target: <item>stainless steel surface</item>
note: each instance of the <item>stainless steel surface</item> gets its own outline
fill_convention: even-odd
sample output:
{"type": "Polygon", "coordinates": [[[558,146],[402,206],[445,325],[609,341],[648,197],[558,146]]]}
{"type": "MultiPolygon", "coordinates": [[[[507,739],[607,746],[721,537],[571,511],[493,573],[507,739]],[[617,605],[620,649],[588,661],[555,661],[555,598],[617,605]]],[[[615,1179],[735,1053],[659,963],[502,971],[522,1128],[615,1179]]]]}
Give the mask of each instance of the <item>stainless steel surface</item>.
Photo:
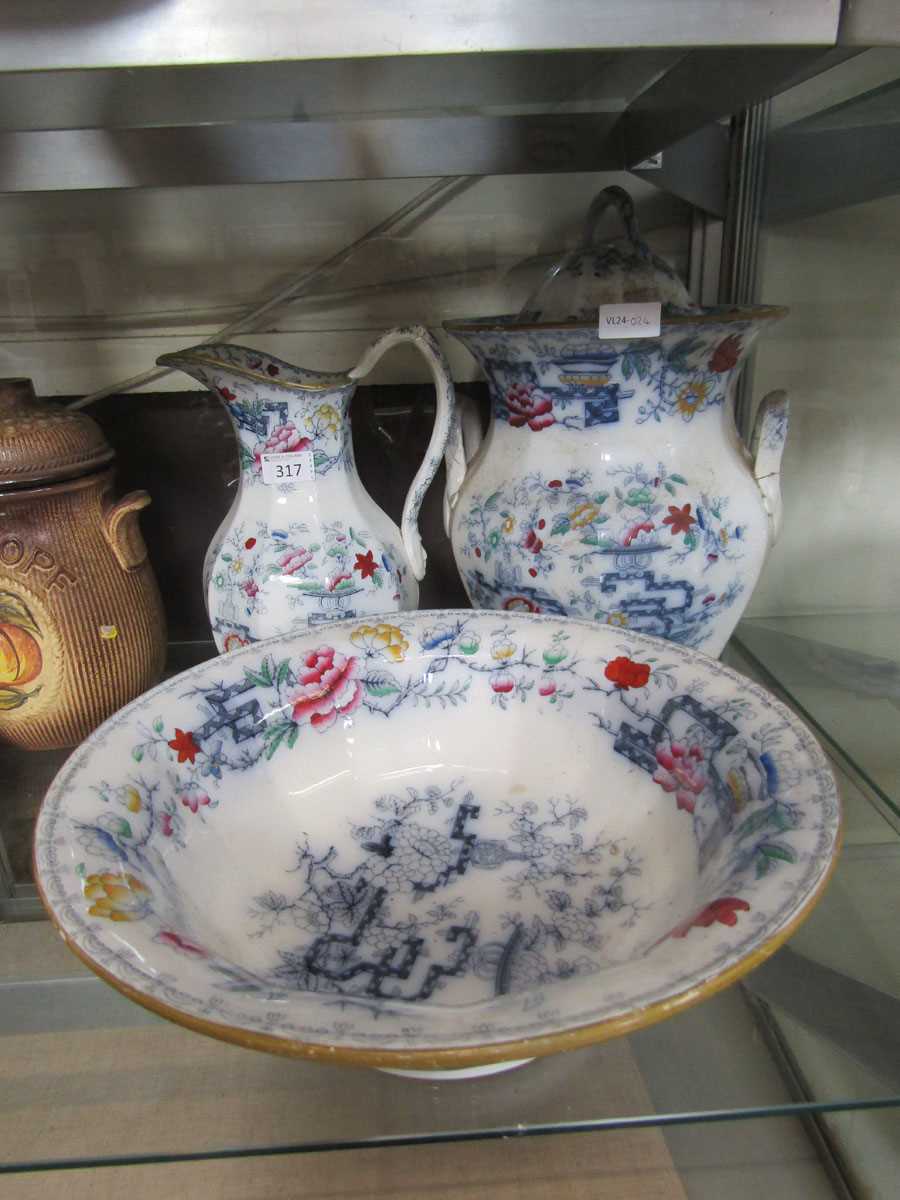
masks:
{"type": "Polygon", "coordinates": [[[617,169],[623,163],[615,141],[608,140],[615,114],[571,114],[509,117],[394,118],[327,122],[266,122],[157,129],[70,130],[0,134],[0,191],[151,187],[304,180],[417,177],[617,169]]]}
{"type": "Polygon", "coordinates": [[[626,162],[634,163],[659,150],[671,145],[708,124],[765,100],[792,85],[794,81],[815,71],[827,52],[823,49],[811,49],[775,47],[751,51],[744,49],[714,51],[699,49],[686,54],[677,65],[664,73],[633,102],[622,117],[626,162]]]}
{"type": "Polygon", "coordinates": [[[382,0],[377,5],[351,0],[269,0],[261,7],[238,0],[86,0],[63,6],[56,0],[5,0],[0,9],[0,71],[227,62],[281,61],[370,56],[602,47],[835,44],[841,0],[797,0],[775,5],[766,0],[631,0],[627,4],[617,0],[521,0],[513,6],[503,0],[382,0]]]}
{"type": "Polygon", "coordinates": [[[900,45],[900,9],[895,0],[844,0],[839,35],[840,44],[848,45],[871,46],[886,45],[900,45]]]}
{"type": "Polygon", "coordinates": [[[618,111],[681,57],[681,50],[614,52],[600,50],[514,54],[421,56],[159,68],[141,71],[113,69],[0,73],[0,128],[13,130],[70,129],[187,125],[262,120],[307,121],[371,116],[482,115],[503,116],[545,111],[618,111]]]}
{"type": "Polygon", "coordinates": [[[657,187],[686,201],[696,208],[715,216],[724,216],[727,205],[730,147],[728,129],[715,121],[669,147],[658,155],[660,165],[651,167],[634,166],[632,173],[657,187]]]}

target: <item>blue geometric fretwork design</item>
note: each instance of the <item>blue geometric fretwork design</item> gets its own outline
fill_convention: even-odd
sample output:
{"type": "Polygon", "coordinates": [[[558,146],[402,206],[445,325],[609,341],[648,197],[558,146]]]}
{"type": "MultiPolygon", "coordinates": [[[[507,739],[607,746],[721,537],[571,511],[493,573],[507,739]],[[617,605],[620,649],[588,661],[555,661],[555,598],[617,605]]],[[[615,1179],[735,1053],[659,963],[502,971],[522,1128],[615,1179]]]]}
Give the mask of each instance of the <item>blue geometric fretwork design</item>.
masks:
{"type": "Polygon", "coordinates": [[[695,587],[686,581],[657,580],[654,571],[647,570],[639,572],[610,572],[597,579],[586,579],[585,583],[598,585],[605,599],[607,611],[621,612],[627,616],[630,629],[659,636],[670,637],[675,629],[683,624],[693,604],[695,587]]]}
{"type": "Polygon", "coordinates": [[[262,709],[258,699],[249,700],[231,710],[227,706],[227,701],[254,688],[255,684],[246,680],[228,687],[215,689],[204,694],[204,699],[213,712],[213,716],[203,725],[192,731],[195,741],[202,741],[225,728],[230,729],[234,743],[239,743],[260,735],[264,720],[262,709]]]}

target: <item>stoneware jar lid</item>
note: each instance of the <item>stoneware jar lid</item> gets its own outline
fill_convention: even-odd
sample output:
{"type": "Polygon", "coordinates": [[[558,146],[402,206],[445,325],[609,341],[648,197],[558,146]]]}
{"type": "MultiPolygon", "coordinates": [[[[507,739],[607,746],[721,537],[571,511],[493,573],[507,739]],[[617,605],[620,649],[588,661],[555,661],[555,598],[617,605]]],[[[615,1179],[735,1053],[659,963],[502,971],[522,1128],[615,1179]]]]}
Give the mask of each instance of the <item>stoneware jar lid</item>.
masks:
{"type": "Polygon", "coordinates": [[[30,378],[0,380],[0,488],[16,487],[74,477],[85,474],[110,461],[115,454],[98,425],[89,417],[37,398],[30,378]]]}
{"type": "Polygon", "coordinates": [[[522,307],[518,319],[532,322],[553,323],[594,319],[600,305],[642,302],[660,302],[664,313],[681,314],[699,311],[671,264],[653,252],[641,237],[631,196],[621,187],[611,186],[602,190],[594,199],[587,213],[581,240],[575,248],[552,266],[522,307]],[[611,207],[618,211],[627,236],[606,242],[595,241],[600,217],[611,207]]]}

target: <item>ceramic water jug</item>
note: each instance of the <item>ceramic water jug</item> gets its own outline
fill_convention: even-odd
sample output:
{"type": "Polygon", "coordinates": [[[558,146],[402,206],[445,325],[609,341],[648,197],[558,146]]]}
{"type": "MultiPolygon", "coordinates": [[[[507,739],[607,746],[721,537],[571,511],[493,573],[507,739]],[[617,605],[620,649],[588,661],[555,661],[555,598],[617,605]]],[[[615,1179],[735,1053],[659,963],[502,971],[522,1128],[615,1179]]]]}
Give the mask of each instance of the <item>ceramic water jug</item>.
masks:
{"type": "MultiPolygon", "coordinates": [[[[208,549],[204,566],[204,591],[213,634],[220,652],[266,637],[345,618],[358,618],[416,608],[426,560],[417,524],[422,499],[438,467],[454,420],[453,388],[441,351],[426,329],[416,326],[388,331],[368,349],[355,369],[333,375],[290,365],[265,353],[236,345],[206,344],[160,357],[160,364],[177,367],[202,382],[225,403],[239,441],[240,479],[234,502],[208,549]],[[348,409],[358,380],[367,374],[386,350],[404,341],[416,345],[428,363],[437,391],[435,424],[426,455],[409,489],[399,529],[365,491],[355,468],[348,409]]],[[[392,625],[378,621],[369,627],[373,644],[391,651],[392,625]]],[[[452,477],[457,487],[465,466],[450,455],[452,477]]]]}
{"type": "Polygon", "coordinates": [[[559,267],[522,315],[447,322],[445,328],[465,345],[481,365],[489,385],[494,419],[482,444],[477,423],[463,419],[469,469],[459,493],[449,492],[452,548],[468,594],[476,607],[574,615],[664,637],[719,655],[749,599],[781,520],[779,469],[788,422],[785,393],[772,393],[760,406],[750,451],[744,446],[734,425],[733,402],[736,378],[757,334],[787,311],[775,307],[697,309],[671,271],[640,240],[629,198],[619,189],[608,189],[592,207],[582,246],[559,267]],[[600,337],[597,304],[654,302],[662,304],[660,335],[634,338],[600,337]],[[609,203],[621,211],[629,236],[611,245],[593,246],[594,222],[609,203]]]}

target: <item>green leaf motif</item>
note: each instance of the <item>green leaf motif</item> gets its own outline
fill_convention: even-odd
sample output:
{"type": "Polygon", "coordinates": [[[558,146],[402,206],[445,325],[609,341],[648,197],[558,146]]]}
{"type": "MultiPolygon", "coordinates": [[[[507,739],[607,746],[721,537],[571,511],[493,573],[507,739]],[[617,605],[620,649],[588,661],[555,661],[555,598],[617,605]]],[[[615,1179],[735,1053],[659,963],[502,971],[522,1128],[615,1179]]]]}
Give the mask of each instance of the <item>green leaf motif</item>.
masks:
{"type": "Polygon", "coordinates": [[[792,864],[796,862],[796,853],[792,848],[784,846],[778,843],[761,843],[757,849],[768,858],[781,861],[787,862],[792,864]]]}
{"type": "Polygon", "coordinates": [[[117,833],[121,838],[132,839],[133,837],[133,832],[129,822],[124,819],[120,819],[118,823],[117,833]]]}
{"type": "Polygon", "coordinates": [[[10,591],[0,589],[0,623],[7,623],[15,625],[31,633],[40,635],[41,631],[28,607],[18,595],[10,591]]]}
{"type": "Polygon", "coordinates": [[[289,749],[293,749],[298,739],[300,731],[300,726],[294,723],[290,732],[287,736],[287,745],[289,749]]]}
{"type": "Polygon", "coordinates": [[[144,748],[141,746],[135,746],[132,751],[132,758],[137,762],[141,762],[144,756],[144,748]]]}
{"type": "Polygon", "coordinates": [[[774,809],[770,806],[749,815],[735,830],[734,837],[739,840],[766,827],[772,819],[774,809]]]}
{"type": "Polygon", "coordinates": [[[399,693],[401,688],[388,673],[372,673],[364,680],[367,693],[373,697],[380,698],[399,693]]]}
{"type": "Polygon", "coordinates": [[[551,528],[551,536],[555,536],[567,533],[570,529],[570,522],[567,516],[563,516],[557,518],[551,528]]]}
{"type": "Polygon", "coordinates": [[[291,674],[290,659],[285,659],[278,665],[275,677],[276,686],[279,687],[286,683],[291,674]]]}
{"type": "Polygon", "coordinates": [[[673,473],[669,475],[669,479],[678,484],[684,485],[688,484],[686,478],[678,474],[673,473]]]}
{"type": "Polygon", "coordinates": [[[667,480],[664,485],[665,488],[670,495],[675,496],[676,492],[676,489],[672,483],[667,480]]]}
{"type": "Polygon", "coordinates": [[[484,503],[483,508],[489,511],[496,508],[502,496],[502,492],[498,490],[491,495],[484,503]]]}
{"type": "Polygon", "coordinates": [[[162,734],[164,727],[164,723],[162,717],[158,717],[153,721],[153,725],[152,727],[155,733],[162,734]]]}

